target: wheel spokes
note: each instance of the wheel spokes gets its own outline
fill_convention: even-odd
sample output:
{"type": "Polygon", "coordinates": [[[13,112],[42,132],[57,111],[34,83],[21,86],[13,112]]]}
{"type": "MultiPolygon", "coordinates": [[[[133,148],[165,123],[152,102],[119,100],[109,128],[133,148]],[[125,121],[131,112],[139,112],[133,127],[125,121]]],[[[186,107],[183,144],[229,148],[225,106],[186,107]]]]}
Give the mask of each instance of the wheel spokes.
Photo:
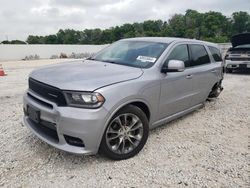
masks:
{"type": "Polygon", "coordinates": [[[129,135],[129,137],[139,141],[140,139],[141,141],[141,137],[142,138],[140,134],[136,135],[129,135]]]}
{"type": "Polygon", "coordinates": [[[140,122],[137,123],[132,127],[128,130],[131,131],[129,132],[134,131],[143,127],[142,123],[140,122]]]}
{"type": "Polygon", "coordinates": [[[121,135],[118,134],[114,136],[111,136],[107,139],[110,141],[116,139],[121,135]]]}
{"type": "Polygon", "coordinates": [[[130,137],[128,137],[127,140],[134,146],[136,146],[136,144],[132,141],[130,137]]]}
{"type": "Polygon", "coordinates": [[[137,123],[140,121],[139,118],[135,117],[132,117],[132,120],[129,126],[131,128],[137,123]]]}
{"type": "Polygon", "coordinates": [[[122,144],[121,153],[125,153],[125,139],[123,137],[122,142],[122,144]]]}
{"type": "Polygon", "coordinates": [[[110,127],[107,132],[109,135],[109,133],[112,134],[119,134],[119,130],[115,130],[111,127],[110,127]]]}
{"type": "Polygon", "coordinates": [[[120,116],[119,116],[113,120],[121,127],[123,126],[122,122],[120,118],[120,116]]]}
{"type": "Polygon", "coordinates": [[[120,146],[123,141],[123,139],[124,138],[120,137],[118,143],[112,146],[112,148],[115,152],[116,151],[118,150],[120,146]]]}
{"type": "Polygon", "coordinates": [[[127,126],[127,114],[124,114],[124,122],[123,126],[127,126]]]}
{"type": "Polygon", "coordinates": [[[106,133],[106,141],[109,148],[114,152],[119,154],[123,154],[131,152],[132,150],[138,146],[142,138],[143,132],[143,125],[140,119],[136,115],[128,113],[124,114],[122,114],[115,118],[110,124],[106,133]]]}

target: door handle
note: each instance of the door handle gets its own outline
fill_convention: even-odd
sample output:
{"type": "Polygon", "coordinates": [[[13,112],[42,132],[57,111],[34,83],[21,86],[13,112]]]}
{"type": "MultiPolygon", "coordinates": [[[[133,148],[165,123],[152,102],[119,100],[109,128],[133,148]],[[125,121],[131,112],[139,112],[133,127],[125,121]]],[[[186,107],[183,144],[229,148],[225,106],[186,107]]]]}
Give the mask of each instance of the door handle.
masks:
{"type": "Polygon", "coordinates": [[[213,73],[214,73],[218,72],[215,70],[210,71],[213,73]]]}
{"type": "Polygon", "coordinates": [[[188,75],[187,74],[186,79],[190,79],[194,76],[192,75],[188,75]]]}

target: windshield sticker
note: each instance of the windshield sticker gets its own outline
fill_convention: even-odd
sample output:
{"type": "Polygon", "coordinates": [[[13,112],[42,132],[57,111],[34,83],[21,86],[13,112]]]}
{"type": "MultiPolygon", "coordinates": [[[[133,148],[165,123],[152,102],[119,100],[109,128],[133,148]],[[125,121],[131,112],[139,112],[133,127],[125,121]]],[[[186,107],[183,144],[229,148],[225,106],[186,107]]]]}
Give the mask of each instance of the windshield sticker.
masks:
{"type": "Polygon", "coordinates": [[[143,62],[150,62],[154,63],[156,60],[156,58],[147,56],[138,56],[136,59],[143,62]]]}

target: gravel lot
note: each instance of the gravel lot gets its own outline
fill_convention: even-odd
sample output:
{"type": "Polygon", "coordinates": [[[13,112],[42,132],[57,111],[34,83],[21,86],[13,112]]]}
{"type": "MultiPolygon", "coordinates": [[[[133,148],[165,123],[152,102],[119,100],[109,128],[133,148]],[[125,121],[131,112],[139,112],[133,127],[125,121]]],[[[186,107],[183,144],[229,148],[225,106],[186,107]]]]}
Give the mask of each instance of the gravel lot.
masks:
{"type": "MultiPolygon", "coordinates": [[[[21,123],[22,115],[22,95],[27,87],[27,77],[30,71],[39,66],[52,63],[52,60],[40,60],[42,61],[14,62],[2,62],[8,76],[0,77],[0,149],[0,187],[64,187],[68,186],[87,187],[190,187],[247,187],[249,183],[249,153],[250,101],[250,75],[240,74],[226,74],[224,82],[224,91],[218,99],[207,102],[204,107],[184,117],[151,131],[148,141],[144,149],[134,158],[123,161],[111,161],[101,156],[77,156],[60,151],[51,147],[37,138],[21,123]]],[[[60,62],[63,60],[53,60],[53,62],[60,62]]]]}

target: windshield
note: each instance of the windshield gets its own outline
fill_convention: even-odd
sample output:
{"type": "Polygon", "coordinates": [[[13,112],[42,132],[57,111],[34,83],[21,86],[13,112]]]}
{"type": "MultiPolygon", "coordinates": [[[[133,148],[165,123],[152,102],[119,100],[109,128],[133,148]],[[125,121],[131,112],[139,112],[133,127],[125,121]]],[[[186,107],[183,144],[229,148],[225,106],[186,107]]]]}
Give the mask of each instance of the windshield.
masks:
{"type": "Polygon", "coordinates": [[[239,45],[234,48],[250,48],[250,44],[246,44],[242,45],[239,45]]]}
{"type": "Polygon", "coordinates": [[[169,44],[165,43],[149,42],[141,41],[119,41],[114,43],[105,49],[100,52],[92,58],[89,59],[94,60],[112,63],[135,67],[144,68],[148,68],[154,65],[154,64],[169,44]]]}

